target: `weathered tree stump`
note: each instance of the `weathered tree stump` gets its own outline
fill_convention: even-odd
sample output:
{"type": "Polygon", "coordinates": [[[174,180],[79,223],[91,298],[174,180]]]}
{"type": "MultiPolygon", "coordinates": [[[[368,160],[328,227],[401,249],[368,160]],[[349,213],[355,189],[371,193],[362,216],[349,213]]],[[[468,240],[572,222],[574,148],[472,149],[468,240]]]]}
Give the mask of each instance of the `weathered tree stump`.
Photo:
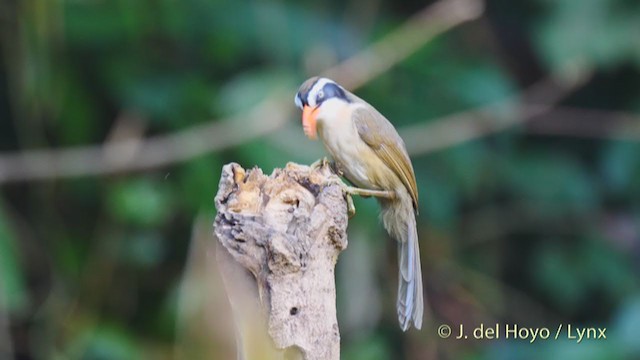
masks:
{"type": "Polygon", "coordinates": [[[284,359],[331,360],[340,358],[340,337],[337,322],[334,268],[339,254],[347,245],[347,218],[346,203],[339,183],[340,179],[326,166],[315,168],[290,163],[283,169],[277,169],[268,177],[258,168],[246,171],[235,162],[224,166],[215,200],[217,211],[214,228],[219,241],[217,259],[231,304],[237,331],[238,357],[245,360],[262,359],[284,359]]]}

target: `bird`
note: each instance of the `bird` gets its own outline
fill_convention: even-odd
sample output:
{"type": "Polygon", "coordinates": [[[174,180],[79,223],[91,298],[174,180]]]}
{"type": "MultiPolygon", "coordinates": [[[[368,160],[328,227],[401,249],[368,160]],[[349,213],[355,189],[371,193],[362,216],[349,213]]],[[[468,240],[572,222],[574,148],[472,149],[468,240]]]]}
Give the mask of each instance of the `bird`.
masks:
{"type": "Polygon", "coordinates": [[[406,332],[412,325],[417,329],[421,329],[424,309],[421,267],[416,220],[418,213],[418,194],[415,174],[403,140],[389,120],[371,105],[347,90],[331,79],[316,76],[308,79],[302,83],[295,96],[294,101],[297,107],[302,110],[302,123],[304,134],[313,141],[319,137],[340,173],[356,187],[345,186],[347,194],[376,197],[381,207],[381,217],[383,225],[391,237],[397,241],[399,270],[398,277],[397,314],[401,329],[406,332]]]}

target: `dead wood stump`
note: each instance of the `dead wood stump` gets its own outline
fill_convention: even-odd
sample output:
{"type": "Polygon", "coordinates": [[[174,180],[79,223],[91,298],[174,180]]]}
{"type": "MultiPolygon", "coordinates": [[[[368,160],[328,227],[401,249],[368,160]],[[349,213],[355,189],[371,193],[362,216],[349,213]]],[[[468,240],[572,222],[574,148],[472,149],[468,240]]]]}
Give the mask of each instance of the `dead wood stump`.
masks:
{"type": "Polygon", "coordinates": [[[219,242],[217,258],[231,304],[236,326],[239,358],[247,360],[262,359],[290,359],[325,360],[340,359],[340,338],[336,315],[336,301],[334,268],[339,254],[347,245],[347,217],[346,204],[338,178],[327,165],[314,168],[291,163],[267,176],[258,168],[246,171],[238,164],[232,163],[224,166],[215,201],[217,212],[214,227],[219,242]]]}

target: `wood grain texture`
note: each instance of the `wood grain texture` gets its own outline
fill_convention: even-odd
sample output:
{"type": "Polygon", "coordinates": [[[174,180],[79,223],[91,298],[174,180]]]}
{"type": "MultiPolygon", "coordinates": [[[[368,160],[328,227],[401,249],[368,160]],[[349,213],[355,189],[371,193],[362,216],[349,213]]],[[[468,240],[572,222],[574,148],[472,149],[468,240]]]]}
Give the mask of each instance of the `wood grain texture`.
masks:
{"type": "Polygon", "coordinates": [[[339,183],[340,179],[326,166],[315,168],[290,163],[283,169],[276,169],[269,177],[257,168],[246,171],[238,164],[232,163],[224,166],[215,202],[217,211],[214,228],[220,244],[217,257],[237,327],[239,359],[340,359],[340,338],[336,314],[334,269],[339,253],[347,247],[347,218],[346,203],[339,183]]]}

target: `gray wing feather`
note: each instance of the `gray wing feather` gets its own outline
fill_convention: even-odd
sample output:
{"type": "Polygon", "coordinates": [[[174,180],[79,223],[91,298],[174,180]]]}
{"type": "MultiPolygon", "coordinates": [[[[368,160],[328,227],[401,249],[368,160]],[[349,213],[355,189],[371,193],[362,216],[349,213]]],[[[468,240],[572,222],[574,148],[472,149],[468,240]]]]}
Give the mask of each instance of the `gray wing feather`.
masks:
{"type": "Polygon", "coordinates": [[[376,154],[398,177],[402,182],[411,196],[414,210],[417,210],[418,195],[416,182],[413,168],[404,143],[391,123],[382,115],[376,110],[365,102],[363,106],[355,110],[352,115],[355,124],[360,137],[376,154]]]}

